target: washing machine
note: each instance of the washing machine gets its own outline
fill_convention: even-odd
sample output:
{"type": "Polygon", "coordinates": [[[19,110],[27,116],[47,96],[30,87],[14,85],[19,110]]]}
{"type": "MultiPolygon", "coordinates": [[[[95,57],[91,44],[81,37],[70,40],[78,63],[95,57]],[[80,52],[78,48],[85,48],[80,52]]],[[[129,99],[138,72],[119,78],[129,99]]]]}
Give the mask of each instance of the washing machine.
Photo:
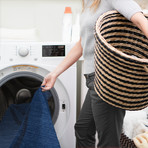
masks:
{"type": "MultiPolygon", "coordinates": [[[[11,42],[0,42],[0,121],[4,113],[10,104],[18,104],[28,102],[30,102],[32,97],[34,93],[40,86],[45,75],[54,70],[57,65],[62,61],[69,51],[74,44],[69,43],[41,42],[15,42],[9,41],[11,42]]],[[[62,148],[75,148],[76,142],[75,140],[74,125],[76,121],[76,63],[63,73],[63,74],[59,76],[53,88],[49,90],[52,95],[52,97],[48,102],[50,108],[52,119],[61,147],[62,148]]]]}

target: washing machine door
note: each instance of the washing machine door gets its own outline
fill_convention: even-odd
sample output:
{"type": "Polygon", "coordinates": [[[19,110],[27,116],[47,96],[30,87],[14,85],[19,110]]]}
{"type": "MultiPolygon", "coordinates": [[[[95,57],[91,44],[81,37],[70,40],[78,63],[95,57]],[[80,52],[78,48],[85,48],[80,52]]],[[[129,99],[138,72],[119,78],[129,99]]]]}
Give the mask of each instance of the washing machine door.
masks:
{"type": "MultiPolygon", "coordinates": [[[[35,92],[40,86],[42,82],[43,78],[41,75],[35,73],[22,71],[24,72],[18,72],[9,74],[2,79],[0,81],[0,120],[8,107],[12,104],[18,104],[27,103],[31,102],[33,96],[35,92]]],[[[53,87],[50,91],[49,89],[51,95],[49,95],[48,102],[51,113],[53,123],[55,123],[58,117],[59,111],[59,99],[55,89],[53,87]]]]}
{"type": "MultiPolygon", "coordinates": [[[[49,71],[46,69],[42,67],[38,67],[31,65],[15,65],[13,66],[9,66],[5,68],[0,68],[0,120],[1,120],[4,113],[11,103],[12,104],[17,104],[26,103],[30,102],[34,93],[40,86],[42,82],[44,77],[49,71]]],[[[57,135],[59,139],[61,138],[66,127],[70,116],[70,105],[69,96],[61,80],[57,78],[56,84],[55,82],[54,88],[50,89],[50,94],[52,94],[48,100],[49,107],[51,112],[52,120],[54,124],[57,135]]],[[[50,69],[49,65],[48,68],[50,69]]]]}

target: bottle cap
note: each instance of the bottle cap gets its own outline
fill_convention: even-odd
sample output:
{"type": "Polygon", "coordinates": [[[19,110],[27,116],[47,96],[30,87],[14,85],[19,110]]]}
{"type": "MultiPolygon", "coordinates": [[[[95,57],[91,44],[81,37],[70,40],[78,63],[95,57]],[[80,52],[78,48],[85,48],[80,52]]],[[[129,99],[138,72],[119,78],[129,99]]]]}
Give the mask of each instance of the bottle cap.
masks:
{"type": "Polygon", "coordinates": [[[64,13],[72,13],[71,8],[72,7],[65,7],[65,9],[64,13]]]}

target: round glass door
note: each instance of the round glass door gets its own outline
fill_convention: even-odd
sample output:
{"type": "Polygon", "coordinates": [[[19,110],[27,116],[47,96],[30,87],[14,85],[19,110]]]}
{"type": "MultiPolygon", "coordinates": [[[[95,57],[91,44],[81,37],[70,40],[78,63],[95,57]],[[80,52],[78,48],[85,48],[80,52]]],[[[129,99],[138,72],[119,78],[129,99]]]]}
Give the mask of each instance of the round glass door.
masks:
{"type": "MultiPolygon", "coordinates": [[[[42,82],[43,78],[43,77],[37,74],[30,72],[18,72],[8,75],[2,79],[0,81],[0,120],[1,120],[6,110],[11,104],[15,104],[30,103],[35,92],[40,86],[42,82]]],[[[50,110],[53,123],[55,124],[59,114],[59,99],[55,89],[53,88],[46,93],[50,93],[49,94],[47,99],[50,110]]]]}

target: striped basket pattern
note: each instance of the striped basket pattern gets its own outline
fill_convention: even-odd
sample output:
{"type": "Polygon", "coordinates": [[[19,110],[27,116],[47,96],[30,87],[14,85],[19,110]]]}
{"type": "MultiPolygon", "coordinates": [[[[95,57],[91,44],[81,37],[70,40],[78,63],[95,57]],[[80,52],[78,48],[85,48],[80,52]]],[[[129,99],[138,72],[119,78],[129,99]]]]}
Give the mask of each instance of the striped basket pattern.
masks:
{"type": "Polygon", "coordinates": [[[121,135],[120,142],[121,148],[137,148],[134,143],[133,140],[132,140],[129,138],[123,133],[121,135]]]}
{"type": "Polygon", "coordinates": [[[148,39],[144,35],[133,23],[128,20],[122,15],[116,11],[108,11],[99,17],[96,23],[95,30],[95,77],[94,84],[95,90],[101,99],[114,106],[117,107],[128,110],[139,110],[144,108],[148,106],[148,39]]]}

